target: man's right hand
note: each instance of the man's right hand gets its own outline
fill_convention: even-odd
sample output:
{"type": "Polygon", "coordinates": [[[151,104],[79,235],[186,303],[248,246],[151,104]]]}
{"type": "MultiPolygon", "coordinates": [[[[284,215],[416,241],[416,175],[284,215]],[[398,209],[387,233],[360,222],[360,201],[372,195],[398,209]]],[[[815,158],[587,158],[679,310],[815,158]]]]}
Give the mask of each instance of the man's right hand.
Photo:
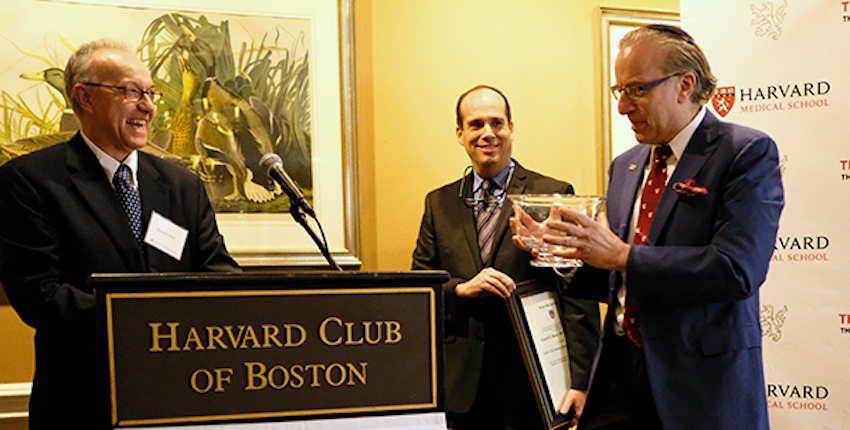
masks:
{"type": "Polygon", "coordinates": [[[505,299],[516,289],[516,285],[512,278],[504,273],[492,268],[488,267],[479,272],[475,277],[468,281],[457,285],[455,288],[456,292],[459,297],[470,298],[486,297],[491,295],[495,295],[505,299]]]}

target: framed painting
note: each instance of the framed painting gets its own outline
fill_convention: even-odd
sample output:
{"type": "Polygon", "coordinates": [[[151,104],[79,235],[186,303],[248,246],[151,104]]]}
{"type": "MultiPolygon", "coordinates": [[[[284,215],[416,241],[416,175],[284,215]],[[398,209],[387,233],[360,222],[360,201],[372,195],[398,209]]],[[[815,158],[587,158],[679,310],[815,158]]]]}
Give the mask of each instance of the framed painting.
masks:
{"type": "Polygon", "coordinates": [[[296,0],[287,2],[207,0],[8,0],[0,22],[0,51],[7,65],[0,69],[0,163],[69,138],[79,127],[62,88],[63,68],[70,54],[82,43],[105,37],[125,42],[137,51],[152,73],[157,89],[162,92],[145,151],[183,165],[203,179],[228,248],[243,267],[323,267],[327,263],[310,237],[289,214],[289,199],[260,165],[261,156],[274,152],[282,158],[286,172],[299,184],[318,215],[309,223],[325,236],[332,256],[344,268],[360,265],[357,208],[354,115],[352,0],[296,0]]]}
{"type": "Polygon", "coordinates": [[[599,91],[601,101],[599,118],[600,136],[598,159],[600,164],[597,181],[600,190],[607,190],[606,172],[610,163],[615,157],[636,144],[628,119],[620,115],[617,110],[617,103],[610,91],[610,87],[615,84],[614,64],[619,51],[618,42],[628,32],[638,27],[650,24],[658,24],[679,25],[679,12],[670,11],[598,7],[597,12],[599,25],[597,38],[599,50],[597,57],[597,76],[602,76],[599,91]]]}

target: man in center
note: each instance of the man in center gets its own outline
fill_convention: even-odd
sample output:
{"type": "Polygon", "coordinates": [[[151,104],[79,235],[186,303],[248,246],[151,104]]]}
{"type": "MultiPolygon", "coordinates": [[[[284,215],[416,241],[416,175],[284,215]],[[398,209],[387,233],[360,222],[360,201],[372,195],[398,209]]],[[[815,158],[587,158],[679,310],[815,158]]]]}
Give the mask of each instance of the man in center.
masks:
{"type": "MultiPolygon", "coordinates": [[[[507,300],[521,282],[534,279],[555,284],[553,271],[530,266],[531,257],[513,246],[508,222],[513,212],[506,194],[572,194],[574,189],[570,184],[527,170],[512,158],[513,127],[509,102],[502,92],[490,86],[479,85],[460,95],[456,108],[458,143],[466,150],[472,165],[461,179],[429,193],[413,259],[413,270],[447,270],[452,277],[444,286],[445,320],[445,378],[446,408],[449,427],[455,430],[480,429],[542,429],[543,425],[507,308],[507,300]]],[[[570,352],[571,389],[556,401],[559,413],[575,412],[574,425],[583,409],[592,357],[598,341],[599,317],[597,303],[568,299],[562,303],[562,317],[570,352]]]]}

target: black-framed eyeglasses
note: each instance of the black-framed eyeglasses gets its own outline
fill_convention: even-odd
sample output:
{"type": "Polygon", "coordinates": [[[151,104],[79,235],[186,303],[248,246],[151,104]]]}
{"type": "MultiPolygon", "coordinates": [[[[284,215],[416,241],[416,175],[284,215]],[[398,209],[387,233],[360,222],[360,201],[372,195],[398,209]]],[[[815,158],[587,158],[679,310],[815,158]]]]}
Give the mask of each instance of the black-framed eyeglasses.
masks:
{"type": "MultiPolygon", "coordinates": [[[[474,207],[482,203],[486,206],[490,206],[501,202],[505,199],[507,194],[505,189],[499,189],[500,193],[497,192],[485,198],[464,197],[463,193],[464,193],[466,177],[470,175],[473,166],[467,166],[464,171],[461,181],[458,193],[458,197],[463,200],[466,206],[470,207],[474,207]]],[[[515,169],[515,165],[511,165],[507,179],[505,183],[507,188],[510,183],[515,169]]]]}
{"type": "Polygon", "coordinates": [[[139,102],[145,94],[154,103],[158,102],[162,97],[162,93],[154,89],[143,90],[135,86],[120,86],[108,85],[90,82],[84,82],[83,85],[108,88],[120,90],[124,91],[125,100],[133,102],[139,102]]]}
{"type": "Polygon", "coordinates": [[[660,79],[642,85],[632,84],[623,86],[615,85],[610,87],[611,92],[618,101],[624,93],[632,102],[637,100],[643,96],[647,90],[658,86],[670,78],[684,74],[686,72],[681,72],[672,74],[660,79]]]}

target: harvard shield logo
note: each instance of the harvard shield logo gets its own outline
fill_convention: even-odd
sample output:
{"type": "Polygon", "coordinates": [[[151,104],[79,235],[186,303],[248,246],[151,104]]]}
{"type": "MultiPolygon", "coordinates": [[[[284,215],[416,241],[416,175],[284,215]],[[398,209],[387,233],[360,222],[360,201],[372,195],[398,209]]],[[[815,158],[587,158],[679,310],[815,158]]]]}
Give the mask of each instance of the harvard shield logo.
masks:
{"type": "Polygon", "coordinates": [[[734,104],[735,98],[735,86],[731,87],[718,87],[716,93],[712,99],[712,104],[715,110],[721,117],[725,117],[731,110],[734,104]]]}

